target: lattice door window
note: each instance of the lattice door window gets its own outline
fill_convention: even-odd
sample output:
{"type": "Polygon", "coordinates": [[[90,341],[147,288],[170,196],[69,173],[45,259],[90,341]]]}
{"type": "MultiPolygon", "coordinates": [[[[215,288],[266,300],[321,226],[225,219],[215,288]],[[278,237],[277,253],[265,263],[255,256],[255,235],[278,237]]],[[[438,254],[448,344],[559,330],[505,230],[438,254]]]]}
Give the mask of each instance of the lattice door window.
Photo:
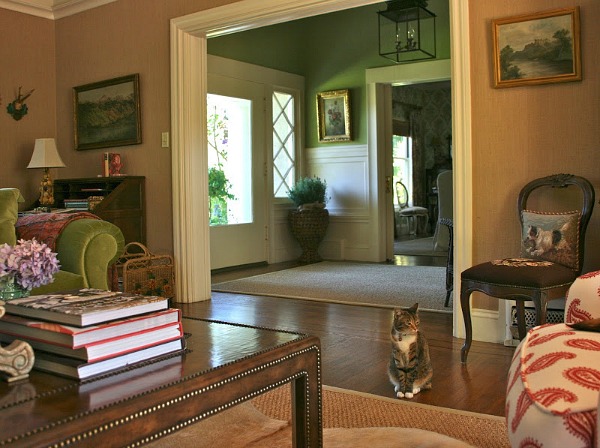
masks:
{"type": "Polygon", "coordinates": [[[295,184],[295,167],[296,163],[295,150],[295,111],[294,96],[285,92],[274,91],[272,99],[273,119],[273,189],[275,198],[287,198],[287,191],[295,184]]]}

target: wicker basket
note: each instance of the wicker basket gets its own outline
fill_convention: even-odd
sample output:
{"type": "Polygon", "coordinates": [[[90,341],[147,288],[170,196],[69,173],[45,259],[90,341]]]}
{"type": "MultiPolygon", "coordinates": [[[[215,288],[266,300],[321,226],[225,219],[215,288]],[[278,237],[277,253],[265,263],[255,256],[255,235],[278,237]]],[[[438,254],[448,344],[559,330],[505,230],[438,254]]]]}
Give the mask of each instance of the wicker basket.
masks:
{"type": "Polygon", "coordinates": [[[126,245],[124,253],[117,263],[117,269],[118,275],[122,280],[122,291],[127,292],[150,296],[159,296],[174,299],[175,295],[174,270],[173,257],[166,255],[154,255],[141,243],[133,242],[126,245]]]}

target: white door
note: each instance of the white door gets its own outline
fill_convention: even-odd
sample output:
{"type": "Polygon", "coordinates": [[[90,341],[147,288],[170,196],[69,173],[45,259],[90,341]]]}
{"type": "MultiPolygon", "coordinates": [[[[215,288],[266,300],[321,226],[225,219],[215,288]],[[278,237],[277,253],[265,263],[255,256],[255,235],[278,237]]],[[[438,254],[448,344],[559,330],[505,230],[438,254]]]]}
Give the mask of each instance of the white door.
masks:
{"type": "Polygon", "coordinates": [[[209,213],[211,222],[210,239],[211,269],[215,269],[267,261],[265,190],[265,155],[264,86],[260,84],[208,73],[207,123],[208,128],[209,192],[211,196],[209,213]]]}

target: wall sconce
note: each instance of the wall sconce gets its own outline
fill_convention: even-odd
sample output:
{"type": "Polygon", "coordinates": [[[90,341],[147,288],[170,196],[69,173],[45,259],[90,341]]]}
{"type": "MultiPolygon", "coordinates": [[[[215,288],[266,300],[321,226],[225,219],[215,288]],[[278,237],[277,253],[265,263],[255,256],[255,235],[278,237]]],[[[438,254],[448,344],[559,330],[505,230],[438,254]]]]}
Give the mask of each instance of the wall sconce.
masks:
{"type": "Polygon", "coordinates": [[[39,203],[43,206],[52,206],[54,203],[53,188],[53,182],[49,173],[49,168],[66,167],[59,155],[54,138],[42,138],[36,139],[34,149],[31,160],[27,168],[44,168],[44,174],[40,186],[40,194],[39,203]]]}
{"type": "Polygon", "coordinates": [[[436,58],[435,14],[426,9],[427,2],[420,0],[393,0],[386,2],[388,8],[383,11],[378,11],[379,19],[379,54],[397,63],[436,58]]]}

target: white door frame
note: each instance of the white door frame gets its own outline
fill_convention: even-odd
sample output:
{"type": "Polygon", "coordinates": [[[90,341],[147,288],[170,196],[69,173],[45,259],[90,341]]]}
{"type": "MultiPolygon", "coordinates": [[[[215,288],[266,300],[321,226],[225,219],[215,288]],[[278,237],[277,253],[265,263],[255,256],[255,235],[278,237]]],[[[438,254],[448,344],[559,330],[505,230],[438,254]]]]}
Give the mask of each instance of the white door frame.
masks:
{"type": "MultiPolygon", "coordinates": [[[[173,19],[171,23],[171,105],[174,256],[176,260],[176,284],[179,302],[192,302],[210,299],[210,263],[208,242],[208,207],[202,206],[207,200],[206,121],[206,106],[202,99],[206,97],[207,38],[287,21],[381,2],[377,0],[243,0],[231,4],[173,19]]],[[[455,248],[455,272],[461,272],[472,264],[472,211],[471,204],[472,182],[471,147],[470,62],[469,27],[469,4],[463,0],[450,0],[452,70],[453,122],[453,135],[455,182],[455,238],[458,243],[455,248]]],[[[459,337],[465,336],[461,313],[454,312],[454,334],[459,337]]],[[[376,150],[369,163],[377,165],[376,150]]],[[[374,221],[376,230],[381,219],[377,216],[374,221]]],[[[457,303],[458,291],[454,290],[454,302],[457,303]]]]}

